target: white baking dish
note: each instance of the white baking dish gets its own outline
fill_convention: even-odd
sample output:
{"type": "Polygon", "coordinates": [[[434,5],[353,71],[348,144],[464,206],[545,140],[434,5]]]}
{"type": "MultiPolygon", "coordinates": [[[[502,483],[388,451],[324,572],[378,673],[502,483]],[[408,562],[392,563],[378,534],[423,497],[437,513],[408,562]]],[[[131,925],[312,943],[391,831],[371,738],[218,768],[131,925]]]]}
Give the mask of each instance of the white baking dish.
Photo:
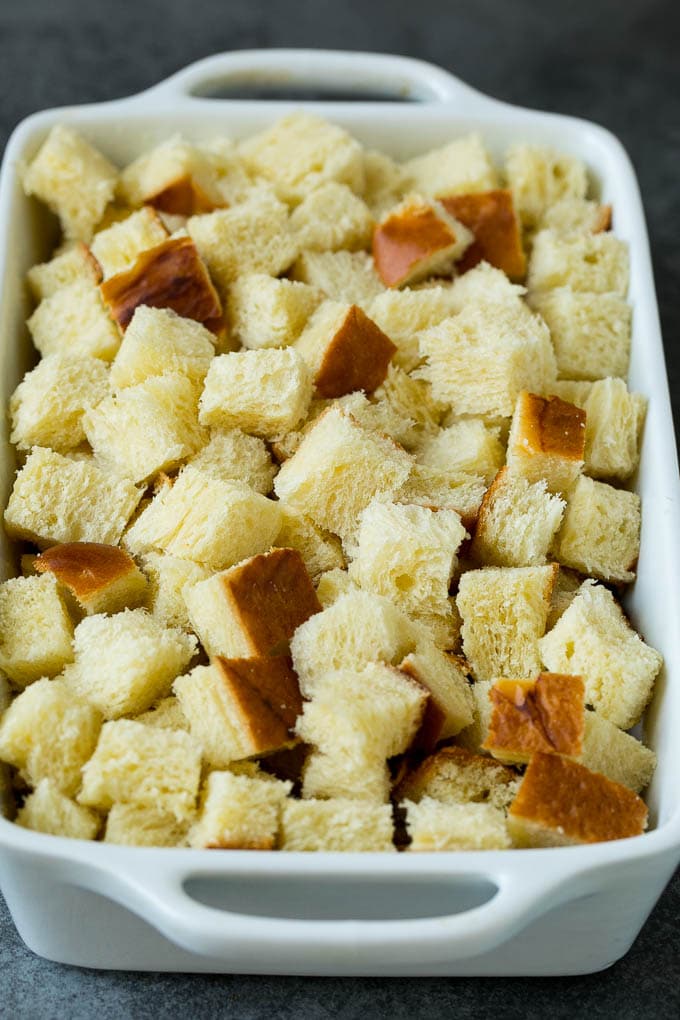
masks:
{"type": "MultiPolygon", "coordinates": [[[[32,156],[53,123],[72,123],[120,165],[175,131],[197,140],[221,133],[242,137],[270,123],[286,109],[306,105],[347,127],[363,142],[403,158],[476,128],[497,156],[515,139],[550,144],[585,159],[602,200],[613,203],[616,233],[630,243],[634,338],[630,385],[650,399],[638,486],[644,503],[640,573],[626,606],[645,639],[664,653],[666,665],[647,719],[646,736],[658,753],[659,767],[648,796],[652,829],[640,838],[566,849],[428,854],[292,854],[135,849],[34,834],[0,818],[0,884],[20,934],[32,950],[53,960],[90,967],[162,970],[320,974],[504,975],[575,974],[602,969],[626,953],[680,859],[680,651],[678,643],[680,496],[671,414],[645,224],[633,170],[617,139],[586,121],[512,107],[483,96],[441,70],[415,60],[370,54],[280,50],[220,55],[198,63],[139,96],[110,103],[48,111],[29,118],[17,128],[7,147],[0,186],[0,373],[6,398],[33,357],[24,324],[27,310],[23,279],[28,266],[47,255],[56,232],[50,218],[21,193],[16,166],[32,156]],[[367,91],[420,102],[259,102],[199,98],[210,89],[236,83],[367,91]]],[[[6,439],[0,473],[1,498],[6,502],[15,470],[6,439]]],[[[4,546],[4,569],[11,571],[12,553],[4,546]]]]}

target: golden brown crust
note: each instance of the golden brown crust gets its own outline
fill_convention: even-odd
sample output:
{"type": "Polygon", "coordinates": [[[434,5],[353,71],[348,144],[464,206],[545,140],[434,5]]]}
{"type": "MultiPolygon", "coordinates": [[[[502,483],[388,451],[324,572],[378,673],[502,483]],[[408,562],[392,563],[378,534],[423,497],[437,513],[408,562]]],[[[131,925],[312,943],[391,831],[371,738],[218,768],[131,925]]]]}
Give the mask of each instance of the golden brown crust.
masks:
{"type": "Polygon", "coordinates": [[[510,768],[490,758],[476,754],[465,748],[454,745],[450,745],[439,749],[427,758],[400,782],[394,793],[395,800],[418,799],[425,794],[430,780],[442,769],[452,766],[462,771],[470,770],[487,775],[490,785],[506,784],[517,780],[517,773],[510,768]]]}
{"type": "Polygon", "coordinates": [[[555,396],[545,397],[522,390],[518,399],[518,428],[514,441],[515,449],[526,455],[541,453],[576,461],[584,460],[586,412],[582,409],[555,396]]]}
{"type": "Polygon", "coordinates": [[[92,280],[95,285],[99,285],[103,277],[102,269],[98,261],[89,248],[82,242],[77,242],[78,246],[81,250],[87,271],[91,274],[92,280]]]}
{"type": "Polygon", "coordinates": [[[475,240],[465,252],[457,264],[458,271],[462,274],[484,260],[503,271],[513,280],[522,280],[526,273],[526,258],[522,247],[520,225],[514,207],[512,192],[508,188],[482,192],[444,197],[439,200],[447,211],[475,234],[475,240]]]}
{"type": "Polygon", "coordinates": [[[212,842],[204,845],[203,849],[214,850],[273,850],[275,845],[274,838],[255,841],[252,840],[212,842]]]}
{"type": "Polygon", "coordinates": [[[323,398],[335,398],[360,390],[370,393],[378,387],[385,379],[390,361],[397,348],[375,323],[357,305],[351,305],[326,349],[314,380],[317,391],[323,398]]]}
{"type": "Polygon", "coordinates": [[[551,833],[556,833],[564,842],[587,843],[617,839],[640,835],[646,826],[648,808],[635,793],[578,763],[559,755],[538,752],[533,756],[509,813],[510,818],[530,825],[534,833],[543,831],[549,843],[551,833]]]}
{"type": "Polygon", "coordinates": [[[131,268],[112,276],[100,286],[100,291],[112,317],[122,328],[126,328],[139,305],[172,309],[181,316],[206,324],[222,317],[222,309],[219,297],[191,238],[180,237],[169,239],[139,255],[131,268]]]}
{"type": "Polygon", "coordinates": [[[402,208],[387,217],[374,228],[372,248],[376,271],[386,286],[397,287],[406,282],[419,264],[430,259],[439,252],[456,243],[456,235],[431,205],[414,205],[402,208]]]}
{"type": "Polygon", "coordinates": [[[132,558],[121,548],[105,544],[82,542],[75,542],[53,546],[41,553],[34,561],[35,569],[40,573],[51,572],[61,584],[68,588],[79,601],[85,602],[111,585],[119,581],[128,574],[136,572],[137,568],[132,558]]]}
{"type": "Polygon", "coordinates": [[[497,495],[504,485],[508,472],[507,464],[498,471],[491,484],[484,494],[475,520],[472,527],[468,532],[473,535],[470,545],[470,554],[473,558],[477,558],[477,536],[486,525],[487,519],[490,514],[497,495]]]}
{"type": "Polygon", "coordinates": [[[535,752],[555,753],[576,757],[581,755],[583,749],[585,688],[582,677],[542,672],[535,680],[500,679],[489,692],[493,708],[487,738],[482,747],[501,760],[516,763],[528,762],[535,752]]]}
{"type": "Polygon", "coordinates": [[[611,229],[612,221],[612,206],[608,204],[606,205],[600,205],[598,208],[597,215],[592,230],[593,233],[598,233],[607,231],[611,229]]]}
{"type": "Polygon", "coordinates": [[[239,727],[253,754],[261,754],[289,746],[297,740],[292,731],[302,709],[302,701],[297,676],[292,667],[291,661],[286,655],[243,659],[230,659],[215,657],[214,662],[232,706],[231,721],[239,727]]]}
{"type": "Polygon", "coordinates": [[[227,206],[226,202],[216,204],[194,180],[190,174],[184,174],[158,192],[145,198],[147,203],[166,213],[176,215],[189,216],[211,212],[218,208],[227,206]]]}

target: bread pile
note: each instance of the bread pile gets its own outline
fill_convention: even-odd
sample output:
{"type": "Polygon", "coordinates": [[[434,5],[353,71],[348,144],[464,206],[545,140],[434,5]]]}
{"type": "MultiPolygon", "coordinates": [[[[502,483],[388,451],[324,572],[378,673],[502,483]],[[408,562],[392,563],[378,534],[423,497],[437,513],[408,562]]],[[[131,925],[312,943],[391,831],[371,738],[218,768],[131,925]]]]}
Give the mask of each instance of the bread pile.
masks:
{"type": "Polygon", "coordinates": [[[401,163],[361,146],[345,129],[299,112],[244,141],[169,139],[120,170],[69,127],[54,127],[24,175],[24,187],[58,215],[64,238],[52,257],[27,274],[36,307],[26,324],[41,359],[11,397],[10,415],[19,468],[4,520],[20,556],[22,574],[0,585],[0,759],[9,766],[21,825],[45,833],[133,845],[300,850],[459,850],[586,843],[640,834],[648,814],[639,796],[655,769],[654,754],[631,734],[650,698],[662,657],[632,629],[617,599],[634,577],[639,549],[640,499],[629,486],[637,468],[646,400],[626,387],[630,337],[627,247],[609,231],[612,210],[587,197],[586,167],[578,160],[535,145],[516,144],[498,168],[476,134],[401,163]]]}

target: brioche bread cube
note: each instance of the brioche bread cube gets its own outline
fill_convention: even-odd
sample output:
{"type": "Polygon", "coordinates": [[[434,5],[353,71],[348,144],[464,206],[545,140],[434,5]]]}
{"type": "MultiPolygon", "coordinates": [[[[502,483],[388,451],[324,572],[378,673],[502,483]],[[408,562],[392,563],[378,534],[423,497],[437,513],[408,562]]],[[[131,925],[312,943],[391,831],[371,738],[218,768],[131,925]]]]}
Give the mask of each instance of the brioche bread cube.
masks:
{"type": "Polygon", "coordinates": [[[229,288],[227,306],[232,336],[245,347],[251,349],[287,346],[298,338],[309,318],[323,299],[323,294],[318,287],[292,280],[276,278],[263,273],[251,273],[238,277],[229,288]]]}
{"type": "Polygon", "coordinates": [[[553,341],[559,377],[567,379],[592,380],[610,376],[626,378],[628,372],[631,338],[631,308],[618,293],[595,293],[585,290],[578,291],[567,285],[532,294],[530,298],[532,306],[538,311],[549,327],[553,341]]]}
{"type": "Polygon", "coordinates": [[[189,835],[189,846],[223,850],[236,849],[270,850],[276,848],[281,812],[292,783],[279,781],[265,781],[243,775],[235,775],[228,771],[213,771],[207,778],[199,816],[189,835]]]}
{"type": "Polygon", "coordinates": [[[271,492],[276,469],[266,444],[261,438],[246,433],[237,428],[234,429],[211,429],[210,441],[186,462],[201,473],[218,480],[242,482],[258,493],[265,495],[271,492]]]}
{"type": "Polygon", "coordinates": [[[557,568],[556,564],[546,566],[509,568],[497,568],[489,567],[465,572],[461,577],[456,602],[463,621],[462,629],[463,651],[477,680],[508,676],[521,678],[535,676],[540,669],[539,639],[544,635],[557,568]]]}
{"type": "Polygon", "coordinates": [[[194,813],[200,778],[201,757],[195,743],[186,732],[150,727],[128,719],[104,723],[95,752],[83,769],[83,786],[77,800],[83,805],[106,811],[116,803],[121,802],[171,814],[180,822],[194,813]]]}
{"type": "Polygon", "coordinates": [[[364,189],[363,196],[365,201],[375,216],[380,217],[390,208],[397,204],[403,195],[404,191],[404,174],[401,166],[390,157],[381,151],[370,149],[364,149],[363,153],[364,175],[364,189]]]}
{"type": "Polygon", "coordinates": [[[17,687],[25,687],[42,677],[56,675],[73,657],[72,644],[73,626],[54,578],[30,576],[12,578],[0,584],[0,667],[17,687]]]}
{"type": "Polygon", "coordinates": [[[279,502],[282,518],[281,528],[274,542],[275,547],[298,550],[309,576],[314,580],[324,573],[344,568],[345,562],[341,544],[337,537],[317,527],[312,520],[283,502],[279,502]]]}
{"type": "Polygon", "coordinates": [[[454,745],[443,747],[426,759],[403,779],[395,792],[395,797],[398,801],[407,800],[417,803],[426,798],[449,804],[472,803],[487,803],[498,809],[506,810],[516,794],[520,779],[514,770],[492,759],[471,752],[463,748],[454,745]]]}
{"type": "Polygon", "coordinates": [[[285,646],[297,628],[321,608],[300,553],[290,548],[274,548],[270,552],[255,556],[184,589],[184,596],[192,624],[209,656],[221,655],[229,658],[265,656],[285,646]]]}
{"type": "Polygon", "coordinates": [[[74,796],[80,788],[82,767],[94,751],[102,724],[101,715],[96,709],[75,697],[63,680],[51,680],[44,678],[32,684],[15,699],[4,714],[0,723],[0,758],[19,769],[28,783],[35,788],[41,780],[48,779],[67,796],[74,796]]]}
{"type": "Polygon", "coordinates": [[[586,580],[573,600],[554,627],[540,642],[540,651],[544,666],[551,671],[576,673],[583,676],[586,685],[585,698],[601,715],[625,731],[637,724],[651,696],[654,681],[663,663],[662,657],[656,650],[645,644],[629,624],[611,592],[600,584],[586,580]]]}
{"type": "Polygon", "coordinates": [[[361,250],[369,247],[374,223],[373,217],[367,205],[345,184],[334,181],[328,181],[309,192],[291,214],[290,225],[300,250],[313,251],[361,250]]]}
{"type": "Polygon", "coordinates": [[[56,353],[100,358],[104,361],[112,361],[120,345],[121,334],[116,324],[111,320],[103,303],[98,288],[84,276],[60,288],[42,300],[27,322],[34,345],[43,356],[56,353]]]}
{"type": "Polygon", "coordinates": [[[585,403],[586,423],[585,471],[594,478],[611,478],[624,480],[630,477],[639,465],[641,434],[645,418],[647,401],[642,395],[629,392],[623,379],[608,378],[593,382],[585,403]]]}
{"type": "Polygon", "coordinates": [[[295,349],[309,367],[316,390],[324,398],[334,398],[360,390],[370,393],[384,381],[391,358],[397,348],[375,323],[356,305],[345,305],[337,302],[325,301],[313,314],[295,345],[295,349]]]}
{"type": "Polygon", "coordinates": [[[110,616],[100,615],[86,617],[77,626],[74,638],[75,661],[64,673],[66,681],[73,692],[100,710],[107,720],[144,712],[158,699],[169,694],[172,681],[186,667],[196,650],[197,639],[176,629],[165,628],[144,609],[138,608],[110,616]],[[106,649],[106,655],[102,657],[102,649],[106,649]]]}
{"type": "Polygon", "coordinates": [[[535,753],[526,771],[521,786],[508,814],[508,828],[515,846],[524,847],[566,846],[618,839],[642,834],[647,824],[647,807],[635,793],[600,774],[592,772],[583,765],[557,754],[535,753]]]}
{"type": "Polygon", "coordinates": [[[328,800],[287,800],[283,803],[279,849],[291,851],[347,851],[351,852],[394,851],[392,810],[390,805],[376,805],[338,798],[328,800]]]}
{"type": "Polygon", "coordinates": [[[321,574],[316,585],[317,596],[323,608],[327,608],[335,602],[340,596],[353,591],[359,590],[352,580],[347,570],[340,567],[336,567],[321,574]]]}
{"type": "Polygon", "coordinates": [[[108,814],[103,839],[107,843],[130,846],[161,847],[186,846],[187,837],[192,817],[178,821],[171,813],[136,804],[114,803],[108,814]]]}
{"type": "Polygon", "coordinates": [[[345,184],[359,195],[363,192],[364,184],[363,151],[359,143],[340,127],[310,113],[298,111],[284,116],[269,128],[240,142],[239,152],[249,171],[272,182],[278,194],[288,202],[296,203],[325,182],[336,181],[345,184]]]}
{"type": "Polygon", "coordinates": [[[520,476],[532,483],[544,480],[549,491],[556,493],[567,493],[578,480],[584,464],[586,429],[586,415],[582,409],[555,396],[545,397],[523,390],[518,396],[511,425],[507,450],[507,464],[510,474],[520,476]]]}
{"type": "Polygon", "coordinates": [[[108,373],[106,365],[98,358],[56,353],[44,357],[34,369],[26,374],[10,399],[9,409],[12,423],[11,442],[21,450],[27,450],[34,446],[50,447],[60,453],[70,452],[86,440],[82,420],[85,412],[99,403],[109,392],[108,373]]]}
{"type": "Polygon", "coordinates": [[[487,737],[491,720],[492,708],[490,694],[494,681],[490,680],[483,681],[477,680],[470,688],[472,697],[473,717],[472,723],[456,735],[456,744],[469,751],[481,756],[485,754],[483,746],[487,737]]]}
{"type": "Polygon", "coordinates": [[[150,205],[133,212],[125,219],[97,232],[92,240],[91,251],[101,268],[104,279],[131,267],[140,253],[164,242],[168,236],[168,232],[156,211],[150,205]]]}
{"type": "Polygon", "coordinates": [[[50,573],[65,588],[76,601],[78,607],[88,615],[119,612],[125,608],[134,608],[144,602],[147,592],[147,580],[130,556],[123,550],[115,546],[96,543],[79,542],[52,546],[35,559],[35,568],[38,573],[50,573]]]}
{"type": "Polygon", "coordinates": [[[367,314],[398,347],[393,360],[408,373],[421,361],[418,339],[420,331],[436,325],[459,311],[458,304],[453,297],[453,287],[434,286],[414,291],[408,287],[401,290],[385,290],[374,298],[366,307],[367,314]]]}
{"type": "Polygon", "coordinates": [[[302,794],[305,799],[344,799],[356,802],[369,802],[375,804],[386,804],[390,798],[391,781],[389,769],[384,758],[373,756],[362,756],[355,748],[350,751],[334,748],[331,754],[313,750],[306,758],[302,774],[302,794]]]}
{"type": "Polygon", "coordinates": [[[275,501],[268,499],[242,483],[223,481],[187,465],[180,473],[174,483],[160,490],[124,535],[123,544],[134,556],[154,550],[166,552],[172,556],[189,559],[216,571],[270,548],[281,526],[281,511],[275,501]]]}
{"type": "Polygon", "coordinates": [[[203,425],[225,428],[238,428],[264,436],[272,436],[295,428],[305,416],[312,396],[312,378],[306,363],[294,349],[248,350],[217,356],[211,363],[200,402],[199,418],[203,425]]]}
{"type": "Polygon", "coordinates": [[[602,205],[595,201],[576,197],[566,197],[547,207],[539,225],[543,229],[551,229],[560,234],[587,233],[598,233],[611,229],[612,207],[608,205],[602,205]]]}
{"type": "Polygon", "coordinates": [[[401,367],[391,362],[388,367],[384,382],[374,391],[373,398],[377,403],[373,406],[384,410],[385,416],[393,416],[406,423],[406,427],[395,430],[401,438],[397,440],[410,449],[419,445],[423,439],[436,433],[444,408],[433,398],[430,386],[423,380],[415,379],[401,367]]]}
{"type": "Polygon", "coordinates": [[[601,773],[611,780],[629,788],[638,793],[649,784],[656,766],[656,756],[654,752],[630,734],[624,732],[598,712],[586,711],[583,751],[581,763],[594,772],[601,773]]]}
{"type": "Polygon", "coordinates": [[[433,275],[447,275],[453,270],[453,266],[473,240],[471,232],[446,211],[442,204],[432,200],[426,200],[417,195],[410,195],[398,206],[388,212],[376,227],[373,234],[372,252],[376,269],[385,286],[398,287],[417,282],[433,275]]]}
{"type": "Polygon", "coordinates": [[[80,280],[84,280],[96,286],[102,281],[101,267],[83,242],[75,242],[57,253],[47,262],[34,265],[27,273],[27,280],[32,296],[38,303],[54,294],[60,288],[80,280]]]}
{"type": "Polygon", "coordinates": [[[67,238],[88,241],[95,225],[101,218],[107,205],[113,197],[118,173],[117,168],[97,149],[71,128],[61,125],[54,125],[35,157],[23,174],[23,185],[26,195],[34,195],[45,203],[59,218],[63,231],[67,238]]]}
{"type": "Polygon", "coordinates": [[[208,568],[190,560],[156,552],[148,552],[141,557],[141,563],[148,580],[147,608],[162,626],[191,631],[191,624],[182,592],[185,586],[194,584],[208,577],[210,573],[208,568]]]}
{"type": "Polygon", "coordinates": [[[15,820],[18,825],[37,832],[71,838],[92,840],[96,837],[101,825],[101,819],[96,813],[76,803],[66,795],[50,780],[44,778],[28,797],[19,811],[15,820]]]}
{"type": "Polygon", "coordinates": [[[640,544],[641,510],[640,496],[582,476],[568,496],[563,522],[554,544],[554,555],[559,562],[590,576],[614,583],[625,583],[634,580],[640,544]]]}
{"type": "Polygon", "coordinates": [[[426,796],[416,803],[406,800],[400,805],[406,809],[406,827],[410,838],[409,851],[492,850],[505,849],[511,846],[504,812],[490,804],[480,803],[444,803],[426,796]]]}
{"type": "Polygon", "coordinates": [[[565,198],[584,199],[588,188],[586,165],[581,160],[546,146],[523,144],[515,144],[509,150],[506,157],[505,173],[523,223],[529,227],[535,227],[540,223],[549,208],[565,198]]]}
{"type": "Polygon", "coordinates": [[[582,677],[552,673],[541,673],[533,680],[499,679],[491,689],[492,715],[483,749],[505,764],[526,764],[536,752],[563,754],[571,758],[580,758],[583,749],[584,731],[584,682],[582,677]]]}
{"type": "Polygon", "coordinates": [[[209,666],[197,666],[189,674],[177,678],[173,688],[190,728],[190,732],[201,748],[205,759],[214,767],[222,768],[237,760],[260,755],[291,746],[296,740],[293,729],[302,707],[302,703],[296,675],[286,656],[228,658],[214,657],[209,666]]]}
{"type": "Polygon", "coordinates": [[[135,717],[135,721],[145,725],[160,728],[182,730],[188,733],[190,728],[189,723],[176,696],[170,695],[161,699],[150,709],[135,717]]]}
{"type": "Polygon", "coordinates": [[[516,283],[512,283],[504,272],[485,261],[482,261],[471,269],[456,277],[447,286],[448,298],[452,311],[448,314],[455,314],[461,311],[468,305],[484,303],[508,304],[518,308],[517,299],[525,296],[527,292],[525,287],[516,283]]]}
{"type": "Polygon", "coordinates": [[[226,203],[218,186],[216,169],[208,156],[197,147],[175,135],[144,153],[121,171],[118,189],[119,194],[131,207],[148,203],[164,212],[186,216],[201,212],[207,212],[226,203]]]}
{"type": "Polygon", "coordinates": [[[395,501],[438,509],[454,510],[459,516],[466,530],[471,532],[474,528],[486,487],[484,480],[481,476],[468,474],[464,472],[454,473],[438,470],[415,462],[407,480],[394,495],[395,501]]]}
{"type": "Polygon", "coordinates": [[[548,492],[544,480],[532,484],[522,477],[511,473],[505,466],[499,472],[483,498],[470,551],[473,558],[486,565],[505,567],[538,566],[545,563],[554,537],[560,526],[565,505],[564,501],[548,492]]]}
{"type": "Polygon", "coordinates": [[[364,306],[385,289],[375,270],[372,258],[366,252],[330,251],[320,252],[303,250],[292,267],[292,277],[322,291],[331,300],[364,306]]]}
{"type": "Polygon", "coordinates": [[[571,235],[564,237],[550,230],[541,230],[535,237],[529,262],[528,285],[530,291],[542,291],[560,287],[571,287],[572,291],[602,294],[613,293],[625,298],[628,287],[629,273],[629,259],[627,243],[609,233],[571,235]]]}
{"type": "Polygon", "coordinates": [[[141,383],[150,377],[168,374],[181,374],[197,384],[202,384],[215,352],[213,334],[201,324],[190,318],[183,318],[171,309],[141,306],[136,309],[126,330],[120,347],[111,367],[110,381],[113,387],[120,389],[141,383]]]}
{"type": "Polygon", "coordinates": [[[289,226],[289,214],[287,206],[279,200],[270,188],[262,187],[253,190],[247,199],[231,208],[193,217],[187,221],[187,228],[218,287],[225,291],[241,274],[264,273],[275,277],[291,266],[298,254],[298,246],[289,226]]]}
{"type": "Polygon", "coordinates": [[[248,172],[244,162],[239,155],[236,143],[227,136],[220,135],[212,138],[198,146],[199,151],[206,156],[216,176],[215,184],[218,192],[222,199],[222,204],[232,206],[246,199],[256,183],[248,172]]]}
{"type": "Polygon", "coordinates": [[[419,443],[416,452],[416,458],[421,464],[439,471],[455,474],[460,472],[481,475],[488,485],[494,478],[505,461],[505,450],[500,438],[500,429],[486,424],[482,419],[476,418],[458,420],[448,427],[426,434],[419,443]]]}
{"type": "Polygon", "coordinates": [[[318,419],[293,456],[283,464],[274,482],[274,488],[278,497],[311,518],[320,527],[336,534],[346,543],[356,531],[358,515],[378,494],[388,496],[406,482],[412,461],[408,454],[391,440],[374,433],[363,427],[350,415],[337,408],[330,408],[318,419]]]}
{"type": "Polygon", "coordinates": [[[91,541],[114,545],[119,541],[126,524],[138,503],[141,493],[130,480],[99,468],[91,458],[74,460],[44,448],[34,447],[17,477],[4,515],[7,534],[13,538],[30,540],[41,547],[73,541],[91,541]]]}
{"type": "Polygon", "coordinates": [[[454,656],[441,651],[433,642],[422,640],[417,643],[415,651],[408,654],[399,664],[399,669],[420,683],[430,694],[418,741],[420,746],[430,749],[439,741],[455,735],[473,722],[473,703],[466,673],[460,661],[454,656]]]}
{"type": "Polygon", "coordinates": [[[522,245],[520,224],[514,208],[512,192],[506,189],[454,195],[440,199],[442,204],[449,214],[473,233],[474,240],[464,254],[456,268],[463,274],[484,260],[501,270],[512,280],[523,279],[526,272],[526,260],[522,245]]]}
{"type": "Polygon", "coordinates": [[[437,197],[483,191],[497,187],[498,176],[489,154],[478,133],[470,133],[443,146],[411,159],[401,165],[403,188],[414,190],[424,195],[437,197]]]}

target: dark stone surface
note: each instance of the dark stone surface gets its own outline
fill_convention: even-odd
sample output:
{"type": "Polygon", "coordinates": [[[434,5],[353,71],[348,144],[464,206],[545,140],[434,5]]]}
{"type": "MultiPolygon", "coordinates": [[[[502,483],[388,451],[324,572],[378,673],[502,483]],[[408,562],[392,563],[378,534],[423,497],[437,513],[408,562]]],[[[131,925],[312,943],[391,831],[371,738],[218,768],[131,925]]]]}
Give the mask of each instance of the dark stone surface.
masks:
{"type": "MultiPolygon", "coordinates": [[[[60,0],[0,0],[0,147],[19,119],[48,106],[103,100],[138,91],[193,60],[225,49],[280,46],[308,46],[397,52],[427,59],[454,71],[470,84],[510,102],[582,116],[602,123],[623,139],[637,170],[648,219],[676,421],[680,416],[679,296],[680,154],[678,7],[674,0],[574,0],[570,4],[535,0],[451,2],[387,0],[299,0],[295,3],[260,0],[206,0],[191,3],[60,0]]],[[[19,1018],[83,1018],[192,1017],[271,1018],[280,1017],[482,1017],[493,1014],[507,1019],[529,1017],[677,1017],[680,1012],[680,880],[676,875],[627,957],[604,974],[570,979],[326,979],[164,976],[102,973],[67,968],[38,959],[23,947],[4,908],[0,914],[0,1014],[19,1018]]]]}

